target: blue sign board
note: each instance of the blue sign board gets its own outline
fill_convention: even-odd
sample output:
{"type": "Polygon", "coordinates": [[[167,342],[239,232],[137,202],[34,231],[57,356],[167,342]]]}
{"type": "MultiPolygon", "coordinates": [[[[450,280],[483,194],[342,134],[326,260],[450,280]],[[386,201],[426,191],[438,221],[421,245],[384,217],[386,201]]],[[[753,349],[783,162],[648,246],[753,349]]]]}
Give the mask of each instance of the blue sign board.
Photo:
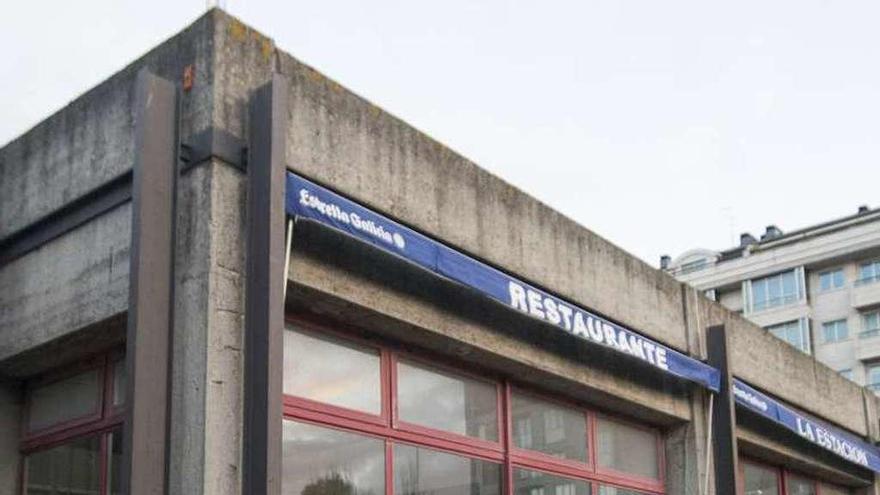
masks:
{"type": "Polygon", "coordinates": [[[715,392],[719,391],[720,375],[717,369],[545,292],[455,250],[295,174],[288,172],[286,188],[286,210],[289,216],[311,219],[379,247],[447,278],[467,286],[518,311],[551,324],[574,336],[630,356],[666,373],[695,382],[715,392]]]}
{"type": "Polygon", "coordinates": [[[839,456],[846,460],[880,473],[880,451],[875,446],[860,439],[853,435],[830,426],[821,421],[795,410],[768,396],[756,390],[740,380],[734,378],[733,391],[736,403],[788,429],[810,442],[839,456]]]}

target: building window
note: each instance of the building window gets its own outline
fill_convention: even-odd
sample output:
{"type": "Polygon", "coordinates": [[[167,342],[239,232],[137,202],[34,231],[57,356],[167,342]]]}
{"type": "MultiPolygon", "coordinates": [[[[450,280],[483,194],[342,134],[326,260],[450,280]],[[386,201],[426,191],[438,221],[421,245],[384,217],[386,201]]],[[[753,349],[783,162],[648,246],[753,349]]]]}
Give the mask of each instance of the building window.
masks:
{"type": "Polygon", "coordinates": [[[875,311],[873,312],[862,314],[862,330],[860,333],[860,338],[868,338],[880,335],[880,311],[875,311]]]}
{"type": "Polygon", "coordinates": [[[757,312],[776,307],[793,304],[804,299],[803,268],[799,268],[755,280],[747,281],[744,293],[747,297],[746,304],[749,312],[757,312]]]}
{"type": "Polygon", "coordinates": [[[838,320],[826,322],[822,323],[823,338],[824,342],[829,343],[838,342],[848,338],[848,327],[846,319],[842,319],[838,320]]]}
{"type": "Polygon", "coordinates": [[[664,494],[662,443],[658,430],[602,416],[571,403],[513,387],[506,381],[403,352],[310,323],[301,322],[286,328],[284,356],[283,492],[291,495],[423,495],[431,493],[460,493],[472,495],[604,495],[664,494]]]}
{"type": "Polygon", "coordinates": [[[868,366],[866,372],[866,388],[876,391],[880,391],[880,363],[875,363],[868,366]]]}
{"type": "Polygon", "coordinates": [[[786,495],[817,495],[817,483],[815,480],[802,476],[790,473],[786,473],[785,479],[786,481],[786,495]]]}
{"type": "Polygon", "coordinates": [[[859,276],[856,281],[856,285],[860,285],[872,283],[880,280],[880,259],[867,262],[861,263],[859,267],[859,276]]]}
{"type": "Polygon", "coordinates": [[[398,407],[400,421],[423,427],[436,429],[460,435],[464,435],[494,442],[498,441],[498,431],[497,388],[495,384],[466,376],[439,370],[426,365],[401,359],[397,364],[397,385],[398,407]]]}
{"type": "Polygon", "coordinates": [[[511,417],[514,424],[519,425],[518,430],[528,431],[529,435],[515,435],[513,439],[516,448],[538,452],[557,458],[583,462],[587,462],[587,417],[585,413],[576,409],[543,400],[514,390],[511,396],[511,417]]]}
{"type": "Polygon", "coordinates": [[[651,446],[651,442],[657,442],[657,437],[653,432],[636,426],[600,417],[597,419],[598,467],[647,479],[659,479],[660,475],[658,469],[659,465],[658,448],[645,448],[651,446]]]}
{"type": "Polygon", "coordinates": [[[832,270],[823,272],[819,274],[819,291],[827,291],[842,288],[845,284],[845,280],[844,273],[842,268],[832,270]]]}
{"type": "Polygon", "coordinates": [[[24,493],[28,495],[55,493],[86,493],[100,495],[119,493],[119,468],[122,452],[121,428],[124,405],[124,373],[118,371],[125,366],[120,354],[94,358],[73,367],[48,374],[31,381],[27,386],[25,419],[21,447],[24,458],[23,469],[24,493]]]}
{"type": "Polygon", "coordinates": [[[846,369],[842,369],[837,372],[843,377],[851,381],[853,381],[853,371],[850,367],[846,369]]]}
{"type": "Polygon", "coordinates": [[[747,459],[740,459],[740,471],[742,483],[737,492],[742,495],[787,495],[852,495],[852,489],[826,483],[821,483],[817,480],[810,477],[781,468],[767,465],[747,459]]]}
{"type": "Polygon", "coordinates": [[[742,462],[743,482],[744,488],[743,495],[780,495],[780,474],[778,470],[773,468],[747,462],[742,462]]]}
{"type": "Polygon", "coordinates": [[[805,318],[766,327],[766,330],[778,338],[785,341],[805,353],[810,354],[809,326],[805,318]]]}

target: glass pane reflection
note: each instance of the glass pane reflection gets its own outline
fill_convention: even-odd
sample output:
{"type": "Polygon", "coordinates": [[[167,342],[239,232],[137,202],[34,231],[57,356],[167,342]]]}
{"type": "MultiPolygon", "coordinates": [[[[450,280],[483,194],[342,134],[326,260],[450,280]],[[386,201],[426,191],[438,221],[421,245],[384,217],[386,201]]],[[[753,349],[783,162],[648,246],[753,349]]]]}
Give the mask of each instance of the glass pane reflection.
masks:
{"type": "Polygon", "coordinates": [[[284,393],[325,403],[378,415],[381,411],[380,357],[376,350],[325,337],[317,337],[288,328],[284,333],[284,360],[283,387],[284,393]]]}
{"type": "Polygon", "coordinates": [[[513,474],[514,495],[590,495],[590,485],[584,481],[571,479],[528,469],[515,468],[513,474]]]}
{"type": "Polygon", "coordinates": [[[787,475],[787,495],[816,495],[816,488],[815,483],[811,480],[793,475],[787,475]]]}
{"type": "Polygon", "coordinates": [[[59,446],[32,454],[27,457],[27,487],[26,491],[27,495],[48,494],[69,494],[86,495],[99,493],[100,461],[100,441],[98,436],[75,440],[59,446]]]}
{"type": "Polygon", "coordinates": [[[420,365],[401,361],[398,365],[398,398],[400,418],[404,421],[424,426],[493,441],[498,441],[497,393],[495,385],[461,376],[432,370],[420,365]]]}
{"type": "Polygon", "coordinates": [[[282,491],[286,495],[384,495],[385,449],[383,440],[292,421],[283,421],[282,491]]]}
{"type": "Polygon", "coordinates": [[[521,394],[513,393],[511,403],[513,441],[518,448],[539,451],[559,458],[587,461],[587,441],[586,418],[583,412],[521,394]]]}
{"type": "Polygon", "coordinates": [[[100,400],[100,373],[96,368],[34,389],[30,397],[30,405],[28,425],[30,431],[42,429],[63,422],[84,417],[98,412],[100,400]]]}
{"type": "Polygon", "coordinates": [[[393,466],[395,495],[501,495],[501,466],[491,462],[467,458],[431,450],[405,445],[395,445],[393,466]]]}
{"type": "Polygon", "coordinates": [[[598,495],[644,495],[644,493],[630,489],[603,485],[599,487],[598,495]]]}
{"type": "Polygon", "coordinates": [[[773,469],[769,469],[759,466],[747,463],[743,463],[744,485],[744,495],[779,495],[779,483],[777,471],[773,469]]]}
{"type": "Polygon", "coordinates": [[[600,466],[624,473],[655,479],[659,479],[659,462],[657,444],[657,438],[653,432],[621,423],[599,418],[597,422],[598,428],[598,458],[600,466]]]}

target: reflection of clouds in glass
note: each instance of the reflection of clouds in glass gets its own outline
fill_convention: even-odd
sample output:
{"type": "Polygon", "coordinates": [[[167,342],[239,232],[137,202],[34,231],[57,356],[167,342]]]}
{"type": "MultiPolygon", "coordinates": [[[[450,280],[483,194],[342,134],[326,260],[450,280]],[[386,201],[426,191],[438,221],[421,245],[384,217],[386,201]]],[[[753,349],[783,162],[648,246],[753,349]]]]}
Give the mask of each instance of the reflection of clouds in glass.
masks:
{"type": "Polygon", "coordinates": [[[396,495],[500,495],[501,470],[500,465],[491,462],[467,458],[427,449],[404,445],[394,445],[394,486],[396,495]]]}
{"type": "Polygon", "coordinates": [[[380,375],[380,364],[378,352],[331,339],[319,338],[289,329],[284,332],[284,362],[283,389],[285,393],[334,405],[378,414],[381,408],[380,375]]]}
{"type": "Polygon", "coordinates": [[[384,495],[384,442],[378,439],[286,420],[283,427],[283,465],[282,484],[284,494],[301,495],[306,490],[306,495],[384,495]],[[340,479],[343,483],[333,482],[334,478],[340,479]],[[316,487],[324,488],[325,492],[318,491],[316,487]],[[342,484],[346,485],[347,491],[342,490],[342,484]]]}
{"type": "Polygon", "coordinates": [[[497,400],[495,387],[490,384],[467,378],[429,370],[409,363],[402,362],[398,363],[398,397],[401,420],[459,434],[475,436],[490,440],[497,440],[497,400]]]}

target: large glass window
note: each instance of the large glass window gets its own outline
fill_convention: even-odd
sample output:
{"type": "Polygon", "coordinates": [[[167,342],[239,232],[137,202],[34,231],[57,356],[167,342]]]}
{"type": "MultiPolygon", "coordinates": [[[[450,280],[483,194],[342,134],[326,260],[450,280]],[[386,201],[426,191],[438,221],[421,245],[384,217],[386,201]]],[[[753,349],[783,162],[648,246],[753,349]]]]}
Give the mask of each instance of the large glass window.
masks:
{"type": "Polygon", "coordinates": [[[873,312],[862,314],[862,330],[860,333],[860,338],[866,338],[880,335],[880,312],[876,311],[873,312]]]}
{"type": "Polygon", "coordinates": [[[766,328],[771,334],[797,348],[803,352],[809,354],[810,352],[810,343],[808,325],[805,319],[801,319],[775,325],[771,325],[766,328]]]}
{"type": "Polygon", "coordinates": [[[283,428],[283,448],[282,479],[283,493],[290,495],[385,495],[385,446],[383,440],[347,432],[285,420],[283,428]]]}
{"type": "Polygon", "coordinates": [[[400,420],[406,422],[490,441],[498,441],[498,392],[495,384],[447,372],[442,372],[414,362],[400,361],[397,367],[397,389],[400,420]]]}
{"type": "Polygon", "coordinates": [[[64,494],[107,495],[120,493],[119,472],[122,450],[121,430],[122,412],[119,407],[114,407],[113,394],[103,392],[116,383],[124,383],[124,376],[117,376],[115,363],[121,361],[102,356],[92,360],[85,369],[65,371],[35,379],[29,384],[27,392],[27,422],[20,448],[24,456],[24,481],[23,493],[30,495],[64,494]]]}
{"type": "Polygon", "coordinates": [[[398,444],[394,446],[393,454],[394,464],[394,494],[399,495],[430,495],[437,494],[460,495],[501,495],[501,464],[451,454],[430,449],[398,444]]]}
{"type": "Polygon", "coordinates": [[[876,391],[880,391],[880,363],[874,363],[867,366],[866,373],[866,387],[872,390],[876,391]]]}
{"type": "Polygon", "coordinates": [[[511,417],[514,444],[517,448],[536,451],[559,458],[586,462],[588,441],[587,437],[586,418],[584,412],[558,404],[536,398],[526,394],[514,392],[511,398],[511,417]]]}
{"type": "Polygon", "coordinates": [[[563,477],[534,470],[516,468],[513,472],[513,491],[515,495],[588,495],[591,493],[590,486],[586,481],[563,477]]]}
{"type": "Polygon", "coordinates": [[[836,321],[825,322],[822,324],[823,336],[824,341],[827,343],[839,342],[848,338],[848,327],[846,319],[834,320],[836,321]]]}
{"type": "Polygon", "coordinates": [[[101,395],[101,369],[96,368],[32,388],[30,393],[28,419],[28,429],[32,432],[79,419],[92,417],[100,413],[101,395]]]}
{"type": "Polygon", "coordinates": [[[800,290],[798,280],[798,273],[796,269],[771,276],[751,281],[751,292],[752,296],[751,307],[752,311],[759,311],[770,308],[794,303],[800,299],[800,290]]]}
{"type": "Polygon", "coordinates": [[[294,329],[288,328],[284,333],[284,369],[283,388],[285,394],[308,399],[318,402],[377,415],[381,412],[381,399],[380,358],[378,350],[356,345],[337,339],[305,333],[294,329]]]}
{"type": "Polygon", "coordinates": [[[856,281],[856,285],[872,283],[880,280],[880,259],[867,262],[861,263],[859,267],[859,276],[856,281]]]}
{"type": "Polygon", "coordinates": [[[791,474],[786,475],[786,495],[816,495],[816,482],[811,479],[797,475],[791,474]]]}
{"type": "Polygon", "coordinates": [[[100,436],[78,439],[46,450],[34,452],[27,457],[27,494],[99,494],[100,484],[100,436]]]}
{"type": "Polygon", "coordinates": [[[598,438],[597,442],[599,467],[644,478],[656,479],[660,478],[659,467],[659,455],[656,434],[652,431],[599,417],[597,421],[598,438]]]}
{"type": "Polygon", "coordinates": [[[745,462],[743,464],[743,475],[744,495],[778,495],[780,492],[780,487],[779,470],[745,462]]]}
{"type": "Polygon", "coordinates": [[[460,369],[449,363],[438,364],[381,344],[363,345],[341,333],[312,323],[303,323],[285,331],[284,362],[283,493],[297,495],[513,495],[624,495],[663,494],[665,489],[661,474],[660,435],[656,430],[623,422],[533,391],[527,391],[474,369],[460,369]],[[506,487],[505,478],[510,475],[512,484],[506,487]]]}
{"type": "Polygon", "coordinates": [[[643,492],[631,489],[618,487],[607,485],[601,485],[599,488],[598,495],[645,495],[645,492],[643,492]]]}
{"type": "Polygon", "coordinates": [[[852,495],[852,490],[844,487],[827,483],[823,483],[804,474],[792,472],[786,469],[762,464],[749,460],[740,460],[742,483],[741,490],[737,492],[746,495],[779,495],[783,493],[787,495],[852,495]],[[783,479],[785,488],[783,492],[783,479]]]}
{"type": "Polygon", "coordinates": [[[843,287],[845,284],[845,280],[844,273],[842,268],[826,271],[819,274],[819,291],[827,291],[843,287]]]}

